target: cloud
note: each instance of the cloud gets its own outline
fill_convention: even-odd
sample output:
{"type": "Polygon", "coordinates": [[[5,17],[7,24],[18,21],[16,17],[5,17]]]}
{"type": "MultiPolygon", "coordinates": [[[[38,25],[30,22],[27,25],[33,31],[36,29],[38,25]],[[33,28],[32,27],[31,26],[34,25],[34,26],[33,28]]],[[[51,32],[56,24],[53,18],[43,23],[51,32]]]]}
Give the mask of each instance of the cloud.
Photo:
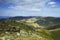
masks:
{"type": "MultiPolygon", "coordinates": [[[[7,15],[8,14],[8,15],[50,15],[51,14],[52,15],[54,16],[53,14],[55,13],[60,12],[60,11],[59,11],[60,9],[58,8],[58,5],[60,7],[59,5],[60,5],[60,2],[57,2],[57,1],[51,1],[51,0],[0,0],[0,8],[5,8],[5,7],[8,7],[5,10],[3,9],[5,12],[4,12],[7,15]],[[56,6],[57,8],[55,8],[56,6]],[[10,10],[8,11],[8,10],[10,10]],[[17,13],[19,13],[17,14],[17,13]],[[49,8],[50,7],[50,8],[49,8]],[[53,8],[52,7],[53,7],[53,8]],[[58,9],[57,9],[58,8],[58,9]],[[59,9],[59,10],[58,9],[59,9]],[[5,11],[6,10],[6,11],[5,11]],[[38,14],[37,14],[38,13],[38,14]],[[50,14],[49,14],[50,13],[50,14]]],[[[0,12],[0,13],[3,13],[3,12],[0,12]]],[[[0,10],[1,10],[1,9],[0,10]]]]}
{"type": "MultiPolygon", "coordinates": [[[[25,6],[28,6],[28,7],[34,7],[35,8],[35,7],[40,9],[40,8],[46,7],[46,2],[49,2],[47,3],[49,7],[56,7],[59,6],[60,2],[58,2],[59,0],[58,1],[55,0],[55,1],[54,0],[0,0],[0,3],[2,3],[3,4],[3,8],[4,6],[8,6],[9,5],[9,6],[24,6],[25,7],[25,6]],[[58,2],[58,3],[57,3],[58,2]]],[[[2,7],[2,5],[0,5],[0,7],[2,7]]]]}
{"type": "Polygon", "coordinates": [[[12,9],[25,11],[32,12],[40,12],[44,6],[46,1],[48,0],[0,0],[0,3],[4,4],[2,5],[4,6],[0,5],[0,7],[4,7],[5,8],[6,7],[10,9],[11,8],[12,9]]]}
{"type": "Polygon", "coordinates": [[[20,6],[17,6],[13,7],[8,7],[15,10],[20,10],[32,12],[38,12],[42,10],[34,7],[29,8],[31,7],[28,7],[20,6]]]}
{"type": "Polygon", "coordinates": [[[60,7],[60,0],[49,0],[51,1],[47,2],[48,7],[51,7],[56,8],[60,7]]]}
{"type": "Polygon", "coordinates": [[[11,5],[7,8],[9,8],[17,10],[20,10],[32,12],[40,12],[43,6],[44,6],[44,2],[46,1],[42,0],[18,0],[16,1],[17,0],[10,2],[15,4],[15,6],[11,5]]]}
{"type": "Polygon", "coordinates": [[[56,7],[57,5],[56,4],[58,3],[54,2],[48,2],[49,7],[56,7]]]}
{"type": "Polygon", "coordinates": [[[52,5],[56,4],[56,2],[49,2],[48,4],[52,5]]]}

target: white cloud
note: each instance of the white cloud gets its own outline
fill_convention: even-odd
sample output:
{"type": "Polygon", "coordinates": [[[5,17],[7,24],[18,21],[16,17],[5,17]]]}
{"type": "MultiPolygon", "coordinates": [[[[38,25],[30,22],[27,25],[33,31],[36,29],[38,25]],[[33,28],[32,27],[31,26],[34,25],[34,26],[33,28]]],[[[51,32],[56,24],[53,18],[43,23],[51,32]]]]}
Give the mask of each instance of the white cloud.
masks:
{"type": "MultiPolygon", "coordinates": [[[[52,2],[51,0],[0,0],[1,3],[3,3],[4,5],[9,5],[9,3],[14,5],[13,5],[8,6],[9,9],[7,10],[6,8],[7,11],[4,10],[5,11],[4,13],[5,13],[4,15],[33,15],[34,14],[34,15],[50,15],[50,14],[53,14],[54,15],[54,13],[59,13],[60,12],[60,9],[58,8],[58,9],[55,8],[47,8],[47,5],[48,7],[56,7],[57,5],[60,5],[60,4],[58,4],[57,2],[52,2]],[[17,13],[19,13],[17,14],[17,13]],[[35,14],[35,13],[37,13],[35,14]],[[47,4],[46,3],[47,3],[47,4]],[[59,10],[58,9],[59,9],[59,10]],[[9,11],[8,10],[9,10],[9,11]],[[6,12],[6,13],[5,12],[6,12]],[[30,13],[30,14],[29,13],[30,13]],[[38,13],[38,14],[37,14],[38,13]]],[[[1,6],[0,6],[1,7],[1,6]]],[[[5,6],[6,7],[6,6],[5,6]]],[[[59,7],[60,7],[60,6],[59,7]]],[[[3,11],[2,11],[3,12],[3,11]]],[[[2,14],[3,15],[3,14],[2,14]]]]}
{"type": "Polygon", "coordinates": [[[16,10],[19,10],[27,11],[34,12],[40,12],[42,10],[34,7],[29,8],[31,7],[29,7],[19,6],[12,7],[14,6],[10,7],[8,7],[16,10]]]}
{"type": "Polygon", "coordinates": [[[56,4],[56,2],[49,2],[48,4],[52,5],[56,4]]]}
{"type": "Polygon", "coordinates": [[[49,7],[53,7],[53,8],[57,6],[57,3],[55,2],[48,2],[49,7]]]}
{"type": "Polygon", "coordinates": [[[2,1],[5,5],[5,2],[8,6],[9,2],[11,5],[11,3],[14,4],[9,6],[13,6],[15,3],[16,7],[18,4],[18,6],[22,6],[26,7],[24,6],[32,7],[36,7],[40,9],[41,8],[46,6],[44,6],[46,2],[47,1],[49,0],[0,0],[1,3],[2,1]]]}
{"type": "Polygon", "coordinates": [[[42,0],[19,0],[21,1],[16,0],[18,1],[14,0],[16,1],[13,0],[13,4],[15,1],[16,6],[14,6],[8,7],[16,10],[20,10],[33,12],[40,12],[42,10],[42,6],[43,8],[46,1],[42,0]]]}

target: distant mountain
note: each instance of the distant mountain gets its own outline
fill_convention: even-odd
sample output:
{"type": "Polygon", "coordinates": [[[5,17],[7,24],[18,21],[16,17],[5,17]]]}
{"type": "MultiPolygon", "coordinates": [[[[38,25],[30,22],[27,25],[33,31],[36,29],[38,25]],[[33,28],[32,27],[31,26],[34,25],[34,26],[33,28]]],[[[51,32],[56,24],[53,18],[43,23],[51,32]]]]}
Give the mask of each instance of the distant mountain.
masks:
{"type": "Polygon", "coordinates": [[[7,17],[1,16],[0,18],[0,22],[2,20],[18,20],[27,19],[34,18],[38,18],[40,16],[19,16],[11,17],[5,16],[7,17]]]}
{"type": "Polygon", "coordinates": [[[8,19],[17,20],[27,19],[32,18],[38,18],[40,16],[18,16],[14,17],[11,17],[8,19]]]}
{"type": "Polygon", "coordinates": [[[0,19],[9,18],[9,16],[0,16],[0,19]]]}
{"type": "Polygon", "coordinates": [[[38,25],[46,27],[52,26],[56,24],[60,24],[60,18],[58,17],[43,17],[39,16],[41,17],[37,16],[17,16],[15,17],[0,17],[1,18],[0,21],[7,20],[12,20],[16,21],[14,20],[21,21],[22,20],[24,22],[28,22],[29,24],[29,22],[35,24],[36,23],[38,25]],[[24,21],[23,20],[24,18],[24,21]]]}
{"type": "Polygon", "coordinates": [[[16,17],[8,17],[8,16],[2,16],[0,17],[1,20],[23,20],[23,19],[27,19],[27,20],[24,21],[28,21],[28,19],[30,20],[31,19],[32,22],[33,21],[36,20],[34,23],[40,24],[39,25],[45,25],[45,26],[50,24],[56,24],[56,23],[60,23],[60,18],[59,17],[42,17],[41,16],[39,17],[39,16],[16,16],[16,17]],[[34,18],[34,19],[33,19],[34,18]],[[37,19],[37,20],[36,20],[37,19]]]}
{"type": "Polygon", "coordinates": [[[50,26],[55,24],[59,24],[60,22],[60,18],[58,17],[41,17],[37,19],[40,19],[35,22],[36,23],[40,24],[38,25],[46,26],[50,26]]]}

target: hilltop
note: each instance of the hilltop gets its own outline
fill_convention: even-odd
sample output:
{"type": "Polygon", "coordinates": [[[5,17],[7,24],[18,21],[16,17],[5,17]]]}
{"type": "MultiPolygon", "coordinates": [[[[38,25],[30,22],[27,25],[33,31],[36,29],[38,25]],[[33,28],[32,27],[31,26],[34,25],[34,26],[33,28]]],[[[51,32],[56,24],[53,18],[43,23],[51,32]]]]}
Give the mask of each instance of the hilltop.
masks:
{"type": "Polygon", "coordinates": [[[7,40],[9,39],[10,40],[16,40],[14,39],[19,40],[21,40],[19,39],[24,40],[57,40],[58,39],[59,40],[60,38],[60,34],[59,36],[60,30],[60,18],[58,17],[30,17],[32,16],[26,17],[19,16],[15,17],[12,17],[0,19],[0,35],[1,33],[0,37],[3,37],[1,38],[0,39],[4,39],[3,38],[7,40]],[[12,37],[12,38],[11,39],[11,37],[12,37]]]}

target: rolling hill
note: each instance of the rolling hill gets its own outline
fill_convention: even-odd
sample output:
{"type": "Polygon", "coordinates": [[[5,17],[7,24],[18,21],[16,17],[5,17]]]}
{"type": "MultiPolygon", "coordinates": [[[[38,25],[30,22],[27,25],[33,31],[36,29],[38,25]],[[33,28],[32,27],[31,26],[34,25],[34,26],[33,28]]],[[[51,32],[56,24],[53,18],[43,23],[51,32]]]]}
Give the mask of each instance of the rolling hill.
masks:
{"type": "Polygon", "coordinates": [[[26,17],[18,16],[16,17],[11,17],[3,19],[0,19],[0,39],[3,40],[59,40],[60,38],[60,18],[58,17],[30,17],[32,16],[26,17]]]}

